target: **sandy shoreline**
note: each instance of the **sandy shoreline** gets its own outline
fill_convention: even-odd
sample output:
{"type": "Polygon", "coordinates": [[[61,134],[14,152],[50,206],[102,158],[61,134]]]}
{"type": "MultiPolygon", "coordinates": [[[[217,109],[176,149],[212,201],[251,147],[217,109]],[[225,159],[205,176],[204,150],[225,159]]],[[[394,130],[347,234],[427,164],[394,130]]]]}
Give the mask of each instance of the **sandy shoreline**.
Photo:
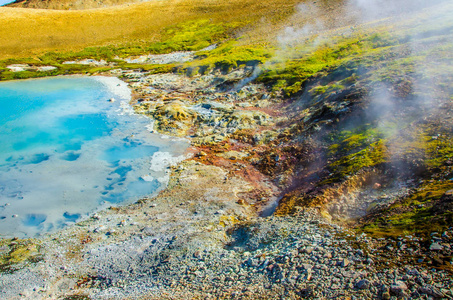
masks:
{"type": "Polygon", "coordinates": [[[130,102],[132,98],[132,91],[129,89],[128,84],[116,77],[98,76],[89,76],[87,77],[92,78],[106,86],[108,90],[121,100],[130,102]]]}

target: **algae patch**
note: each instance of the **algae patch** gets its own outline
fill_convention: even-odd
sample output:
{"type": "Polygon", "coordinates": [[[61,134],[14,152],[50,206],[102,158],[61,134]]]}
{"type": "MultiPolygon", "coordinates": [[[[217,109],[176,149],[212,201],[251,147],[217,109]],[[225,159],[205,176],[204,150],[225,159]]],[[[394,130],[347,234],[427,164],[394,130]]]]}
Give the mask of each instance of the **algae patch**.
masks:
{"type": "Polygon", "coordinates": [[[40,253],[39,254],[40,246],[35,240],[33,240],[6,239],[0,241],[0,272],[13,272],[24,267],[30,263],[35,263],[41,260],[40,253]]]}

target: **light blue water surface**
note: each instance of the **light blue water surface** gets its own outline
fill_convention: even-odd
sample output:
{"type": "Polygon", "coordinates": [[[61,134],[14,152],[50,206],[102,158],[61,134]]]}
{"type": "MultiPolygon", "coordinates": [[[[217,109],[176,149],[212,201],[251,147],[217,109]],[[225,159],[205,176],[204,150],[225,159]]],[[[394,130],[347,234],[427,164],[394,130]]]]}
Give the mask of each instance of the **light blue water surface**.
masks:
{"type": "Polygon", "coordinates": [[[0,0],[0,6],[1,6],[14,2],[14,0],[0,0]]]}
{"type": "Polygon", "coordinates": [[[128,203],[143,196],[151,194],[161,187],[159,178],[165,175],[165,170],[150,170],[151,158],[156,151],[168,151],[171,156],[181,155],[186,147],[186,143],[164,139],[152,134],[146,129],[150,119],[126,113],[119,103],[129,100],[117,98],[114,102],[106,101],[113,97],[124,97],[113,92],[111,88],[102,81],[89,77],[61,77],[45,79],[7,82],[0,83],[0,236],[32,236],[55,230],[78,220],[89,213],[112,204],[128,203]]]}

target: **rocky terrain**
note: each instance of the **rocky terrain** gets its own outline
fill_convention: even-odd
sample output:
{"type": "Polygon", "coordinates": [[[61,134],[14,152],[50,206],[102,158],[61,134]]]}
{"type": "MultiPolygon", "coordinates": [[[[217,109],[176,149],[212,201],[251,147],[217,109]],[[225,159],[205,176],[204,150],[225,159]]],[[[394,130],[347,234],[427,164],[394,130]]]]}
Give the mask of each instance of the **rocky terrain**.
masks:
{"type": "MultiPolygon", "coordinates": [[[[154,119],[153,131],[190,140],[189,159],[171,167],[168,187],[156,196],[142,199],[134,204],[101,211],[70,228],[34,239],[5,239],[0,242],[0,297],[7,299],[210,299],[449,299],[453,298],[452,260],[453,224],[452,71],[452,4],[440,1],[428,5],[420,0],[416,12],[385,18],[378,14],[360,24],[327,30],[317,23],[302,28],[288,27],[281,33],[279,47],[271,54],[261,46],[249,46],[227,40],[198,50],[143,54],[102,60],[93,58],[70,59],[47,65],[61,70],[68,65],[96,67],[92,73],[118,77],[128,83],[134,94],[131,104],[136,112],[154,119]]],[[[8,72],[21,72],[36,65],[11,63],[8,72]]]]}

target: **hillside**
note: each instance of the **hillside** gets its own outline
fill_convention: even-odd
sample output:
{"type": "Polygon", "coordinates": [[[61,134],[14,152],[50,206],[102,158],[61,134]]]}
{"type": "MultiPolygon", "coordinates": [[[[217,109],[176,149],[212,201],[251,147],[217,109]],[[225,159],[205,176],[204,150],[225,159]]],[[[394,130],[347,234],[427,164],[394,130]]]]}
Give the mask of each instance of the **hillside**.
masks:
{"type": "Polygon", "coordinates": [[[360,298],[452,298],[453,200],[453,43],[453,5],[448,1],[259,1],[156,1],[94,9],[64,11],[48,9],[0,8],[0,41],[0,80],[8,80],[72,74],[116,76],[127,82],[135,95],[131,103],[137,113],[153,118],[155,132],[191,140],[191,158],[172,167],[169,187],[154,198],[146,198],[126,207],[112,207],[60,232],[37,239],[4,239],[1,244],[2,296],[12,298],[22,291],[24,297],[73,299],[148,298],[152,299],[193,298],[251,299],[360,298]]]}
{"type": "Polygon", "coordinates": [[[250,1],[231,1],[227,3],[220,1],[215,2],[202,0],[190,1],[171,1],[154,1],[131,5],[116,6],[107,8],[73,11],[44,10],[36,9],[24,9],[4,7],[0,7],[0,20],[2,24],[0,35],[2,42],[0,49],[0,57],[24,57],[38,55],[51,50],[65,51],[72,50],[81,50],[85,47],[89,46],[133,44],[139,46],[158,40],[162,32],[165,28],[196,19],[210,19],[215,24],[229,24],[234,27],[249,25],[260,19],[264,24],[274,25],[293,13],[296,1],[287,1],[275,0],[262,2],[250,1]]]}
{"type": "Polygon", "coordinates": [[[32,0],[19,0],[14,2],[7,5],[9,7],[11,7],[41,9],[69,10],[89,9],[96,8],[102,8],[120,5],[138,3],[146,1],[141,0],[115,0],[97,1],[81,0],[77,1],[67,0],[52,1],[32,0]]]}

